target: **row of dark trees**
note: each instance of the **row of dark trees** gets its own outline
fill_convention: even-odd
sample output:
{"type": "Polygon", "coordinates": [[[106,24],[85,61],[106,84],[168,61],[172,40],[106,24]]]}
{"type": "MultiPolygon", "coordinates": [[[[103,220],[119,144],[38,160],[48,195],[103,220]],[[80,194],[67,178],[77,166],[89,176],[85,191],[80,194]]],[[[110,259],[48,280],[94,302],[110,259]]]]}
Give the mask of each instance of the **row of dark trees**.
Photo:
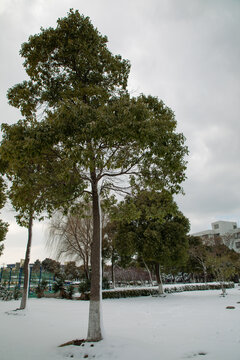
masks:
{"type": "MultiPolygon", "coordinates": [[[[214,237],[205,244],[201,238],[188,236],[189,226],[188,220],[179,210],[169,193],[157,193],[145,191],[134,195],[127,196],[125,200],[106,209],[103,217],[105,221],[102,228],[103,240],[103,247],[102,251],[103,259],[109,268],[111,262],[111,280],[114,285],[114,267],[142,267],[148,271],[150,282],[153,276],[161,286],[161,272],[173,277],[180,272],[184,274],[181,279],[196,281],[207,281],[218,280],[223,282],[239,275],[239,254],[225,246],[225,238],[214,237]]],[[[81,260],[90,254],[91,244],[91,227],[83,226],[84,222],[88,223],[88,218],[81,217],[82,225],[78,232],[79,216],[75,215],[61,217],[61,222],[52,221],[54,228],[54,236],[50,241],[50,245],[54,247],[57,254],[68,257],[74,252],[74,260],[81,260]],[[83,255],[87,237],[89,240],[87,253],[83,255]],[[75,228],[74,234],[68,229],[68,221],[70,229],[75,228]],[[84,232],[87,230],[88,236],[84,232]]],[[[83,265],[86,276],[89,280],[89,270],[83,265]]],[[[51,224],[50,231],[51,236],[53,228],[51,224]]]]}

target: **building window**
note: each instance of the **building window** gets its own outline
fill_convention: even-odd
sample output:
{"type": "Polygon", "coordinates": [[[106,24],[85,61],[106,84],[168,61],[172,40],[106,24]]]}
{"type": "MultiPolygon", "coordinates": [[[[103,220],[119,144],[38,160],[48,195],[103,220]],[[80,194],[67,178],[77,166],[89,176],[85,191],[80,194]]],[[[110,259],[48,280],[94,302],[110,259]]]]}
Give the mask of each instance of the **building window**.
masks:
{"type": "Polygon", "coordinates": [[[235,225],[233,225],[233,229],[236,229],[238,227],[235,225]]]}
{"type": "Polygon", "coordinates": [[[235,243],[236,248],[239,249],[240,247],[240,242],[239,241],[235,243]]]}
{"type": "Polygon", "coordinates": [[[219,224],[215,224],[214,227],[214,229],[218,229],[219,228],[219,224]]]}

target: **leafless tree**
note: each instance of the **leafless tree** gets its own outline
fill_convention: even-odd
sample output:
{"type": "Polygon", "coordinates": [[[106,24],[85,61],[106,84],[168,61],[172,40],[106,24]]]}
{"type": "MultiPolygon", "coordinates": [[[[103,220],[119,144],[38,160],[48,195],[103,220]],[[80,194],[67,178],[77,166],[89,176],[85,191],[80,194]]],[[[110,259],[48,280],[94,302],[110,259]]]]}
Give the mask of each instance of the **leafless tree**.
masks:
{"type": "MultiPolygon", "coordinates": [[[[82,261],[84,272],[87,279],[90,279],[90,271],[91,249],[93,234],[93,228],[92,211],[90,203],[83,203],[71,212],[66,215],[60,212],[56,213],[51,222],[49,228],[49,234],[47,242],[47,248],[52,251],[57,260],[64,259],[74,261],[82,261]]],[[[103,222],[101,226],[104,238],[106,230],[106,225],[108,221],[108,216],[106,211],[102,211],[101,222],[103,222]]]]}
{"type": "Polygon", "coordinates": [[[214,274],[216,278],[220,283],[222,288],[222,295],[224,296],[226,295],[225,282],[231,279],[231,278],[236,272],[236,266],[239,260],[239,254],[230,249],[224,244],[224,240],[220,236],[214,238],[214,245],[208,248],[207,257],[207,266],[211,269],[214,274]]]}
{"type": "Polygon", "coordinates": [[[63,259],[69,259],[82,262],[86,278],[90,279],[89,278],[89,270],[91,251],[92,236],[93,232],[92,218],[90,208],[87,208],[85,212],[81,217],[79,214],[71,213],[65,215],[61,213],[58,213],[53,217],[49,227],[49,235],[47,243],[47,248],[50,249],[58,260],[63,259]]]}

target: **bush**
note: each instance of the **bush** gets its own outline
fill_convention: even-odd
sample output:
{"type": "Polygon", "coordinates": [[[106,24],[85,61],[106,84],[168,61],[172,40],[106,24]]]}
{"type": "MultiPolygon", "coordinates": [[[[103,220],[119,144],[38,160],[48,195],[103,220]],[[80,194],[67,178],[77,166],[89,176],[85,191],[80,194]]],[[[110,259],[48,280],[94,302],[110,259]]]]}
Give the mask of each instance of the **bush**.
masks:
{"type": "Polygon", "coordinates": [[[21,296],[21,292],[17,284],[14,288],[13,295],[14,300],[18,300],[21,296]]]}
{"type": "Polygon", "coordinates": [[[105,277],[103,277],[102,282],[102,289],[107,289],[105,290],[110,289],[110,285],[108,279],[105,277]]]}
{"type": "Polygon", "coordinates": [[[38,298],[40,298],[44,296],[44,292],[47,288],[47,282],[46,280],[42,280],[38,285],[35,290],[35,292],[38,298]]]}
{"type": "Polygon", "coordinates": [[[12,300],[13,298],[13,293],[9,290],[6,288],[5,284],[3,285],[4,286],[0,285],[0,298],[5,301],[12,300]]]}
{"type": "MultiPolygon", "coordinates": [[[[85,279],[85,280],[81,282],[78,289],[81,294],[87,294],[85,293],[90,292],[91,285],[91,281],[89,279],[85,279]]],[[[110,289],[110,285],[108,279],[104,277],[102,280],[102,289],[106,289],[104,290],[110,289]]]]}
{"type": "Polygon", "coordinates": [[[54,283],[53,285],[53,289],[54,293],[55,293],[59,292],[61,297],[61,298],[65,298],[67,297],[65,283],[64,278],[60,276],[61,277],[56,278],[54,283]]]}
{"type": "MultiPolygon", "coordinates": [[[[159,293],[157,288],[142,288],[140,289],[123,289],[107,291],[103,291],[102,294],[103,299],[125,298],[132,297],[147,296],[154,295],[158,295],[159,293]]],[[[164,291],[166,293],[171,293],[187,291],[210,290],[217,290],[221,289],[221,285],[219,284],[197,284],[195,285],[186,285],[182,286],[165,288],[164,291]]],[[[234,283],[230,282],[232,283],[226,283],[225,286],[227,288],[232,288],[234,287],[234,283]]],[[[90,296],[89,297],[90,293],[85,293],[84,300],[89,300],[90,296]]]]}
{"type": "Polygon", "coordinates": [[[72,284],[68,286],[68,288],[67,286],[65,290],[66,294],[66,298],[68,299],[72,299],[73,298],[74,290],[75,292],[74,287],[72,284]]]}
{"type": "Polygon", "coordinates": [[[78,289],[81,294],[85,294],[85,293],[90,291],[91,283],[92,282],[88,279],[83,280],[79,285],[79,288],[78,289]]]}

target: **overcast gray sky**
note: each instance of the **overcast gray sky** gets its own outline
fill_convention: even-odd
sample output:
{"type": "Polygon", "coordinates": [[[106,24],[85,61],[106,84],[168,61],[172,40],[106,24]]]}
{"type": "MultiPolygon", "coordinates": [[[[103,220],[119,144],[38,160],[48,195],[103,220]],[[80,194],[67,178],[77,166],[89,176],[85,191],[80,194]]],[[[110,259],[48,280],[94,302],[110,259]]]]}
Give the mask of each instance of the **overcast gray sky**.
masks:
{"type": "MultiPolygon", "coordinates": [[[[0,105],[1,123],[15,123],[20,117],[19,112],[7,104],[6,93],[8,88],[21,81],[26,77],[19,54],[20,46],[31,35],[39,32],[40,27],[55,26],[57,18],[66,16],[70,8],[77,9],[83,14],[89,17],[101,33],[108,36],[110,50],[115,54],[119,54],[131,61],[131,72],[129,82],[129,90],[134,94],[142,93],[157,96],[174,110],[178,124],[178,130],[184,133],[190,153],[188,159],[187,181],[183,185],[186,196],[177,199],[180,208],[191,221],[191,233],[210,228],[212,222],[218,220],[230,220],[240,222],[240,161],[239,157],[240,153],[240,83],[239,79],[240,59],[240,0],[134,0],[47,0],[0,0],[0,46],[1,50],[0,65],[0,105]]],[[[0,216],[11,224],[5,243],[5,250],[0,259],[0,264],[4,263],[15,262],[24,257],[27,231],[16,225],[11,207],[7,205],[0,216]]],[[[44,247],[47,223],[35,223],[31,261],[49,256],[44,247]]]]}

